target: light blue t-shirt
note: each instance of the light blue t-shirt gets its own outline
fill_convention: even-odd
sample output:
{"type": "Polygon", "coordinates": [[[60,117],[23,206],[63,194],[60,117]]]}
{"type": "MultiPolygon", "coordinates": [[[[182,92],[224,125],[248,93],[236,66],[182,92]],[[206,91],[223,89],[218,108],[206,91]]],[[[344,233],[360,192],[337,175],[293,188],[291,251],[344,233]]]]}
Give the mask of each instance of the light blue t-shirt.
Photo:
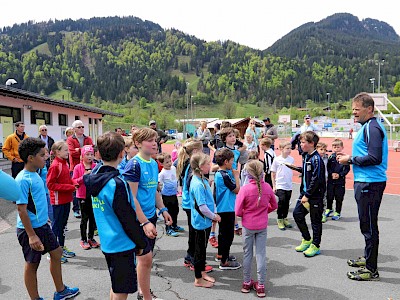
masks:
{"type": "MultiPolygon", "coordinates": [[[[30,220],[33,228],[38,228],[46,224],[48,219],[48,206],[45,189],[43,181],[37,172],[30,172],[24,169],[17,176],[15,180],[20,186],[21,192],[20,198],[16,202],[16,204],[27,204],[27,209],[30,220]]],[[[24,226],[18,213],[17,218],[17,228],[24,229],[24,226]]]]}
{"type": "Polygon", "coordinates": [[[156,212],[156,195],[158,183],[158,166],[154,159],[146,160],[137,155],[129,161],[124,170],[123,175],[124,179],[131,182],[138,182],[138,188],[136,197],[140,205],[143,212],[147,218],[151,218],[155,216],[156,212]]]}
{"type": "Polygon", "coordinates": [[[20,197],[20,191],[19,186],[11,176],[1,170],[0,171],[0,183],[1,181],[0,190],[0,198],[11,201],[17,201],[20,197]]]}
{"type": "Polygon", "coordinates": [[[182,183],[182,208],[185,209],[191,209],[189,192],[189,188],[192,175],[192,171],[189,163],[184,171],[184,175],[182,183]]]}
{"type": "Polygon", "coordinates": [[[203,230],[212,226],[212,220],[203,215],[198,207],[202,205],[207,205],[207,206],[211,212],[215,212],[215,206],[211,189],[209,184],[207,180],[205,179],[202,180],[200,177],[194,175],[191,181],[189,190],[191,209],[191,223],[193,227],[197,230],[203,230]]]}
{"type": "Polygon", "coordinates": [[[43,180],[46,193],[46,195],[49,195],[49,192],[46,182],[48,170],[46,165],[43,165],[45,166],[41,169],[37,169],[39,170],[37,172],[42,179],[43,180]]]}
{"type": "Polygon", "coordinates": [[[177,191],[178,183],[176,175],[176,168],[173,166],[171,166],[171,169],[167,170],[166,169],[162,169],[158,176],[158,182],[162,184],[162,187],[161,194],[166,196],[170,196],[177,195],[177,191]]]}
{"type": "Polygon", "coordinates": [[[231,170],[218,170],[215,174],[214,182],[215,186],[215,193],[217,209],[217,213],[226,212],[235,212],[235,207],[236,195],[233,191],[236,187],[236,182],[234,178],[231,170]]]}

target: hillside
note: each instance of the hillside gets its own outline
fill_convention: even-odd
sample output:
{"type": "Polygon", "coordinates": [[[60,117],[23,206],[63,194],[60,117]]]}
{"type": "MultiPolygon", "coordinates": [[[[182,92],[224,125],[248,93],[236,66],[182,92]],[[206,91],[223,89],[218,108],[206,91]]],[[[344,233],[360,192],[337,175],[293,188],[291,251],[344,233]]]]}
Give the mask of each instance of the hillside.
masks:
{"type": "MultiPolygon", "coordinates": [[[[316,103],[324,102],[329,91],[331,103],[347,100],[360,91],[372,91],[369,77],[378,78],[376,61],[385,60],[381,73],[381,90],[391,94],[396,83],[400,78],[400,57],[399,37],[387,23],[369,19],[361,21],[347,13],[331,16],[317,23],[308,23],[294,30],[266,51],[258,51],[231,41],[207,42],[175,29],[165,30],[155,23],[134,17],[118,17],[94,18],[87,20],[60,20],[38,23],[30,22],[3,28],[0,32],[0,83],[14,77],[18,82],[18,87],[56,97],[80,101],[105,108],[113,104],[138,108],[137,116],[143,116],[141,109],[147,109],[147,117],[163,112],[172,116],[178,112],[182,118],[188,101],[200,107],[211,105],[224,108],[248,105],[259,107],[260,114],[285,107],[304,107],[308,99],[316,103]]],[[[233,113],[229,109],[217,113],[226,115],[233,113]]],[[[242,108],[236,111],[243,113],[242,108]]]]}

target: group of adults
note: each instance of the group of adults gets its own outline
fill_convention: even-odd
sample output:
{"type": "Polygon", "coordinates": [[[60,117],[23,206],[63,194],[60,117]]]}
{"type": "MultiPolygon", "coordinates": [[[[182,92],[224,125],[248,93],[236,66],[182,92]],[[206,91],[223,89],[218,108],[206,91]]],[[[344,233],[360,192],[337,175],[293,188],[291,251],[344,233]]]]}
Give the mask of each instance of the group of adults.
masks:
{"type": "MultiPolygon", "coordinates": [[[[379,235],[378,224],[378,215],[387,179],[386,173],[388,160],[388,142],[385,130],[374,116],[374,99],[366,93],[360,93],[353,98],[352,105],[352,112],[356,122],[363,125],[353,141],[352,155],[340,153],[337,159],[342,164],[352,164],[354,176],[354,191],[358,209],[361,232],[364,236],[365,242],[364,258],[348,261],[356,266],[365,266],[365,268],[355,272],[348,272],[349,278],[369,278],[373,280],[379,277],[377,264],[378,260],[379,235]]],[[[4,154],[12,163],[12,174],[14,178],[25,167],[19,155],[18,148],[20,143],[29,136],[25,132],[25,126],[23,122],[15,122],[15,132],[7,137],[2,150],[4,154]]],[[[79,163],[81,150],[84,145],[93,145],[92,139],[84,134],[84,124],[79,120],[75,120],[72,125],[67,141],[69,149],[70,168],[71,172],[75,165],[79,163]]],[[[209,153],[209,143],[212,137],[206,122],[202,122],[196,133],[198,139],[202,140],[205,151],[209,153]]],[[[274,142],[278,137],[277,131],[269,118],[265,118],[262,137],[268,137],[274,142]]],[[[157,129],[157,123],[152,119],[148,125],[158,133],[157,144],[161,152],[161,145],[169,138],[164,131],[157,129]]],[[[39,138],[45,141],[46,145],[50,150],[54,141],[47,133],[47,126],[43,125],[39,127],[39,138]]],[[[300,132],[316,130],[311,123],[310,115],[306,115],[300,132]]],[[[255,127],[255,120],[251,119],[246,132],[255,136],[255,142],[260,136],[255,127]]],[[[218,123],[215,127],[215,134],[218,134],[220,128],[218,123]]]]}

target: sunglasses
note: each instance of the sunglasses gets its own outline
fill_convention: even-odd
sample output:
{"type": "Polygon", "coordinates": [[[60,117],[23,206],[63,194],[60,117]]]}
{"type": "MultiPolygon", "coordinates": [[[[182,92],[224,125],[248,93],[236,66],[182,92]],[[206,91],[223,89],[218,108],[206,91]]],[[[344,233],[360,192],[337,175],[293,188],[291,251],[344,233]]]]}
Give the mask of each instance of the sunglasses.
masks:
{"type": "Polygon", "coordinates": [[[47,129],[41,129],[41,131],[47,131],[47,129]]]}
{"type": "Polygon", "coordinates": [[[78,126],[75,128],[82,129],[85,127],[83,126],[78,126]]]}

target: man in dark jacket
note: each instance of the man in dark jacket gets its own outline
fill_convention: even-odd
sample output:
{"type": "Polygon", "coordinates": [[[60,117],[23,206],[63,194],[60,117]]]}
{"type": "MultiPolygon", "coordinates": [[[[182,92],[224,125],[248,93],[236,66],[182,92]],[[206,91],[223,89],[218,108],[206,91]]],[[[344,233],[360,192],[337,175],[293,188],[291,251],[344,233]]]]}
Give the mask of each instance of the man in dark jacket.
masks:
{"type": "Polygon", "coordinates": [[[272,141],[272,143],[270,147],[273,151],[274,149],[274,141],[278,138],[278,134],[276,126],[273,123],[272,125],[269,117],[267,117],[263,119],[263,121],[265,126],[264,129],[263,138],[270,138],[272,141]]]}
{"type": "Polygon", "coordinates": [[[150,128],[156,131],[158,135],[157,142],[158,149],[158,153],[162,153],[162,150],[161,145],[167,141],[168,140],[168,136],[163,130],[157,129],[157,124],[155,120],[151,120],[149,123],[150,128]]]}
{"type": "MultiPolygon", "coordinates": [[[[50,153],[52,147],[54,143],[54,139],[48,135],[48,129],[46,125],[41,125],[39,128],[39,133],[40,133],[38,138],[39,138],[46,143],[46,147],[50,153]]],[[[49,157],[46,161],[46,167],[49,168],[50,166],[50,159],[49,157]]]]}

